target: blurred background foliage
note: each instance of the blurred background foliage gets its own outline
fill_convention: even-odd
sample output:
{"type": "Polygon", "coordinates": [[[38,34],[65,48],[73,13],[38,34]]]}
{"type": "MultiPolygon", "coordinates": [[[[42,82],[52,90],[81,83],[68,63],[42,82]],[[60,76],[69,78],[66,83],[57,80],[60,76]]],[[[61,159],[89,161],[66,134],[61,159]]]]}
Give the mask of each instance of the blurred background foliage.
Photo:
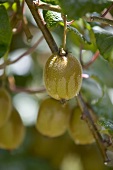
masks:
{"type": "MultiPolygon", "coordinates": [[[[67,132],[60,137],[54,138],[45,137],[38,132],[35,127],[35,124],[41,102],[48,96],[46,92],[43,93],[29,94],[22,92],[17,93],[9,91],[12,97],[13,104],[18,111],[26,128],[26,134],[25,138],[23,142],[19,148],[15,150],[6,150],[0,149],[0,169],[3,170],[72,170],[111,170],[113,167],[108,167],[104,165],[101,155],[95,143],[93,144],[83,146],[81,145],[76,145],[72,140],[67,132]]],[[[90,75],[90,78],[83,80],[83,83],[81,91],[85,99],[92,107],[95,111],[97,115],[113,120],[113,67],[111,62],[106,61],[101,54],[100,57],[90,66],[86,69],[84,69],[84,73],[90,75]]],[[[69,12],[69,19],[71,18],[78,19],[71,25],[79,31],[79,35],[69,30],[67,34],[67,47],[68,51],[74,54],[79,59],[80,48],[79,47],[83,40],[80,38],[80,34],[84,35],[86,41],[92,43],[87,43],[83,42],[84,46],[84,50],[82,51],[82,55],[84,63],[88,63],[97,49],[97,46],[93,30],[97,25],[107,31],[111,34],[112,30],[110,29],[113,27],[97,23],[91,23],[91,25],[79,17],[81,17],[88,12],[95,12],[92,7],[93,3],[90,3],[91,8],[86,3],[82,8],[81,3],[77,11],[74,9],[73,2],[61,0],[60,3],[56,2],[56,4],[60,4],[64,11],[68,14],[69,12]],[[86,10],[81,10],[87,6],[86,10]]],[[[44,85],[43,78],[43,69],[48,57],[52,54],[45,40],[43,39],[34,51],[34,52],[24,57],[16,63],[6,67],[6,73],[7,77],[14,76],[16,86],[24,88],[28,88],[35,89],[39,87],[44,85]]],[[[34,44],[41,36],[41,32],[37,26],[26,4],[25,5],[25,14],[27,18],[30,31],[34,37],[30,40],[32,41],[27,40],[24,32],[21,26],[17,33],[13,34],[13,37],[9,32],[10,35],[4,48],[0,48],[0,55],[2,56],[8,46],[10,45],[9,53],[5,54],[5,57],[13,60],[17,58],[24,52],[34,44]]],[[[50,29],[53,36],[59,47],[62,45],[63,28],[61,20],[56,20],[60,23],[55,27],[50,29]]],[[[11,17],[12,13],[17,10],[16,7],[15,2],[11,0],[8,2],[4,0],[0,0],[0,3],[6,7],[9,17],[11,17]]],[[[103,1],[103,3],[99,9],[97,1],[95,4],[96,10],[96,16],[100,12],[108,5],[107,1],[103,1]]],[[[69,102],[72,111],[76,104],[75,99],[69,100],[69,102]]],[[[0,63],[3,63],[3,56],[0,60],[0,63]]],[[[9,26],[6,23],[6,26],[10,32],[9,26]]],[[[0,19],[1,26],[4,21],[0,19]]],[[[0,70],[0,74],[2,75],[4,71],[0,70]]],[[[53,2],[48,0],[54,5],[55,0],[53,2]]],[[[113,11],[110,15],[113,19],[112,15],[113,11]]],[[[0,41],[0,45],[4,43],[0,41]]],[[[1,10],[0,17],[2,13],[1,10]]],[[[0,31],[0,36],[2,34],[0,31]]],[[[98,39],[98,35],[96,34],[96,35],[98,39]]],[[[1,40],[5,38],[3,37],[1,40]]]]}

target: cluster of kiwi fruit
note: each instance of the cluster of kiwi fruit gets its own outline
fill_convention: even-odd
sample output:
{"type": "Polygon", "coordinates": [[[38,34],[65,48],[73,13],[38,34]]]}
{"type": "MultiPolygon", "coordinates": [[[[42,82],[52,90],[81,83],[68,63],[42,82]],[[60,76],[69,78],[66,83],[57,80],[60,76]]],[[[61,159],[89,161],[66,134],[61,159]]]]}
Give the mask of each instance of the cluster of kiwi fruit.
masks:
{"type": "Polygon", "coordinates": [[[43,135],[49,137],[57,137],[62,135],[67,131],[68,131],[70,136],[74,141],[77,144],[90,144],[94,142],[95,141],[93,136],[86,122],[83,120],[81,118],[82,113],[79,107],[77,106],[75,107],[73,111],[72,112],[69,106],[69,103],[66,102],[65,104],[59,101],[52,98],[46,98],[45,101],[44,99],[40,105],[40,106],[36,122],[36,129],[43,135]]]}
{"type": "Polygon", "coordinates": [[[22,142],[24,138],[25,134],[25,126],[24,126],[20,116],[17,110],[13,107],[11,97],[7,89],[3,87],[0,87],[0,147],[1,149],[5,149],[10,150],[18,148],[22,142]]]}
{"type": "Polygon", "coordinates": [[[62,135],[68,130],[69,133],[72,138],[75,142],[77,144],[87,144],[92,143],[94,142],[94,138],[87,124],[84,120],[81,119],[81,111],[79,107],[76,107],[72,113],[69,107],[68,102],[60,102],[62,101],[66,101],[73,98],[73,97],[77,96],[80,90],[82,82],[82,69],[81,65],[77,59],[69,53],[65,53],[64,55],[56,54],[52,54],[54,55],[50,56],[46,63],[44,73],[44,80],[46,89],[48,93],[52,98],[48,98],[43,101],[40,106],[37,118],[36,125],[37,130],[42,134],[49,137],[56,137],[62,135]]]}

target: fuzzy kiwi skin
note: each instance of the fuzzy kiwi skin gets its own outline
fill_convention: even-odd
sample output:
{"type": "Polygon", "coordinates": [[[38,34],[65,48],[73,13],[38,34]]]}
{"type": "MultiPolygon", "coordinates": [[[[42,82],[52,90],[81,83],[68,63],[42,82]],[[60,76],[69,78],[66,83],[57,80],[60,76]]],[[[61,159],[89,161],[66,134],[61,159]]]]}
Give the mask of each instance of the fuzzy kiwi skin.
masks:
{"type": "Polygon", "coordinates": [[[46,88],[47,91],[50,96],[58,100],[63,100],[61,99],[68,100],[78,95],[79,92],[81,87],[82,81],[82,69],[81,65],[77,59],[69,53],[65,56],[61,56],[57,54],[54,54],[47,60],[44,71],[44,80],[46,88]]]}
{"type": "Polygon", "coordinates": [[[19,114],[15,108],[13,108],[11,114],[10,118],[8,120],[0,129],[0,148],[10,150],[15,149],[19,147],[23,141],[25,136],[25,126],[24,126],[19,114]]]}
{"type": "Polygon", "coordinates": [[[84,145],[86,144],[90,144],[95,142],[95,140],[87,124],[84,120],[81,119],[81,115],[82,115],[81,111],[79,107],[76,107],[73,111],[70,117],[69,126],[69,133],[72,138],[76,144],[84,145]]]}
{"type": "Polygon", "coordinates": [[[43,101],[40,106],[36,123],[36,128],[42,135],[50,137],[57,137],[63,135],[66,131],[68,127],[70,113],[70,109],[68,104],[61,104],[61,102],[51,98],[48,98],[43,101]]]}
{"type": "Polygon", "coordinates": [[[0,90],[0,127],[1,127],[6,123],[9,118],[11,114],[12,108],[12,104],[11,97],[9,93],[5,88],[1,87],[0,90]]]}

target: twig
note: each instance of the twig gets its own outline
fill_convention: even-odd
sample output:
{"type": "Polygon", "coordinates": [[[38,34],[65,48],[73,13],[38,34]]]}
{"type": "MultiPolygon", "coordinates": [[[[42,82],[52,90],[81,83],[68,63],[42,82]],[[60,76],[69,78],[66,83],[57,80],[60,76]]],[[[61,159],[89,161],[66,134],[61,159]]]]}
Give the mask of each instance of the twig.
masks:
{"type": "Polygon", "coordinates": [[[17,93],[22,92],[28,93],[31,94],[37,93],[41,93],[46,91],[45,87],[41,87],[37,89],[31,89],[19,87],[18,88],[15,84],[15,80],[13,76],[9,77],[8,76],[9,86],[10,90],[17,93]]]}
{"type": "Polygon", "coordinates": [[[34,45],[21,55],[19,57],[12,61],[8,60],[7,59],[5,63],[4,61],[4,63],[0,65],[0,69],[2,69],[6,67],[8,65],[14,64],[15,63],[25,56],[33,52],[34,50],[39,44],[43,39],[43,36],[40,37],[40,38],[34,45]]]}
{"type": "Polygon", "coordinates": [[[48,10],[57,12],[61,13],[61,9],[59,5],[53,5],[45,3],[41,1],[37,2],[37,0],[35,3],[38,9],[39,8],[44,10],[48,10]]]}
{"type": "Polygon", "coordinates": [[[89,127],[92,133],[95,138],[99,148],[102,154],[104,161],[105,163],[106,161],[106,163],[110,161],[106,153],[106,148],[105,146],[102,138],[93,120],[87,107],[87,106],[84,101],[81,94],[80,93],[77,97],[77,100],[83,114],[83,119],[85,120],[89,127]]]}
{"type": "Polygon", "coordinates": [[[53,53],[57,53],[58,51],[58,47],[51,34],[48,29],[46,25],[43,21],[39,12],[39,10],[37,10],[36,4],[34,4],[32,0],[25,0],[32,14],[32,15],[34,18],[38,26],[42,32],[46,41],[48,44],[52,52],[53,53]]]}
{"type": "Polygon", "coordinates": [[[108,12],[113,8],[113,2],[109,7],[101,16],[101,17],[105,17],[108,12]]]}
{"type": "Polygon", "coordinates": [[[93,63],[94,63],[95,60],[99,57],[100,53],[98,50],[97,50],[95,54],[94,54],[92,58],[87,64],[83,64],[83,68],[86,69],[93,63]]]}
{"type": "Polygon", "coordinates": [[[23,17],[22,22],[23,26],[22,24],[23,28],[23,29],[26,35],[28,41],[30,41],[31,40],[33,36],[30,31],[28,26],[28,22],[26,17],[24,15],[23,17]]]}
{"type": "Polygon", "coordinates": [[[37,89],[30,89],[14,86],[16,87],[11,88],[10,86],[10,90],[13,92],[14,92],[18,93],[23,92],[31,94],[41,93],[46,92],[46,91],[45,87],[41,87],[37,89]]]}

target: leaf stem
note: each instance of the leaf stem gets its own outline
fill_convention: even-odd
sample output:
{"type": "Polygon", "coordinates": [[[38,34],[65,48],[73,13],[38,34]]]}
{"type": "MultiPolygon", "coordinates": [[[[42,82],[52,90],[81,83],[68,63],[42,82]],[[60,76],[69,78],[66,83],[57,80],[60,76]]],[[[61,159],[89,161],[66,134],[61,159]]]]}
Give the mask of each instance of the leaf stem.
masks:
{"type": "Polygon", "coordinates": [[[40,14],[39,10],[37,10],[36,4],[34,4],[32,0],[25,0],[27,5],[28,5],[29,8],[32,14],[32,15],[41,31],[42,31],[44,37],[52,52],[53,53],[57,53],[58,51],[58,47],[51,34],[43,20],[40,14]]]}
{"type": "Polygon", "coordinates": [[[110,161],[108,158],[107,154],[106,153],[106,148],[104,144],[103,140],[95,124],[88,108],[85,102],[84,103],[84,99],[83,99],[81,94],[80,93],[77,97],[77,100],[81,110],[83,114],[82,116],[84,120],[85,120],[89,127],[94,137],[95,138],[99,148],[102,154],[104,161],[105,163],[106,161],[106,163],[110,161]]]}

